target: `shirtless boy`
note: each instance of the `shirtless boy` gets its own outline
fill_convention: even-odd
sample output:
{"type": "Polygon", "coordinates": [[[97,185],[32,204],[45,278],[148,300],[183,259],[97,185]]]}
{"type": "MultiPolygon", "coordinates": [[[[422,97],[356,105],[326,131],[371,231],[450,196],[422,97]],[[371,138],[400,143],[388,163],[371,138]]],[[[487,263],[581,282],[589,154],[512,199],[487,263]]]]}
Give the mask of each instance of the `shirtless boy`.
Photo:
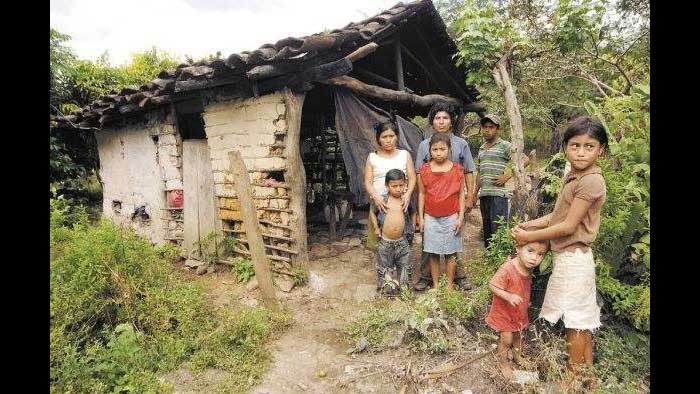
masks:
{"type": "Polygon", "coordinates": [[[385,179],[387,194],[381,195],[388,208],[386,214],[377,209],[370,211],[369,217],[376,231],[379,241],[377,249],[377,291],[389,295],[396,295],[399,289],[386,280],[388,274],[394,266],[399,273],[399,286],[408,286],[410,269],[410,245],[412,241],[414,231],[415,211],[410,204],[406,211],[402,210],[403,203],[402,196],[406,191],[407,179],[405,173],[398,169],[392,169],[387,172],[385,179]]]}

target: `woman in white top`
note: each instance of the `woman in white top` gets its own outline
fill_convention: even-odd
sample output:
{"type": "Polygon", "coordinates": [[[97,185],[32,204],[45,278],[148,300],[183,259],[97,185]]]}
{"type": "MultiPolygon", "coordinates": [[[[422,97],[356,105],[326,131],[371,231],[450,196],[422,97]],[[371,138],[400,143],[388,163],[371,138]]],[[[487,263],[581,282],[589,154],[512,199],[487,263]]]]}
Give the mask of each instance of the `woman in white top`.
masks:
{"type": "Polygon", "coordinates": [[[375,124],[376,140],[379,145],[379,149],[369,154],[366,162],[364,174],[364,186],[373,204],[378,207],[381,211],[386,212],[387,207],[380,195],[386,193],[385,178],[387,172],[392,169],[400,169],[406,174],[408,181],[407,189],[403,196],[403,209],[406,210],[409,204],[416,182],[416,176],[411,156],[409,152],[401,149],[397,149],[398,141],[398,126],[391,120],[375,124]]]}

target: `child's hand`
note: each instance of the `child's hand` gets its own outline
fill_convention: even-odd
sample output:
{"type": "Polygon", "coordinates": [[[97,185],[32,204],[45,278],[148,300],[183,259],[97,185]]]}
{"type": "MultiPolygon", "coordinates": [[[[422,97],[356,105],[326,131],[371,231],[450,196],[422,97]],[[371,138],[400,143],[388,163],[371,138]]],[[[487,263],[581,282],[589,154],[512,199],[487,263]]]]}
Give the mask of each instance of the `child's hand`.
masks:
{"type": "Polygon", "coordinates": [[[422,233],[423,231],[423,220],[418,215],[416,218],[416,226],[415,226],[418,232],[422,233]]]}
{"type": "Polygon", "coordinates": [[[454,230],[456,235],[459,233],[463,225],[464,220],[464,216],[463,215],[459,215],[455,223],[454,230]]]}
{"type": "Polygon", "coordinates": [[[523,300],[520,296],[516,294],[511,293],[507,296],[506,300],[511,306],[516,307],[521,303],[523,302],[523,300]]]}
{"type": "Polygon", "coordinates": [[[465,213],[469,213],[474,206],[474,200],[473,200],[471,195],[469,194],[468,193],[465,197],[465,213]]]}

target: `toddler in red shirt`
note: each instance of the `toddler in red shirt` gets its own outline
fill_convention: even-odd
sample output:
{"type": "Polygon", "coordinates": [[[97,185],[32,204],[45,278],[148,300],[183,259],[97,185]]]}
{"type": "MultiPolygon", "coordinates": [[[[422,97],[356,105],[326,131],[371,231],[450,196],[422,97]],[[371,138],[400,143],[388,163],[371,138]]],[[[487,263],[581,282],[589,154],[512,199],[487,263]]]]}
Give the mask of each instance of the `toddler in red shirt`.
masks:
{"type": "Polygon", "coordinates": [[[499,341],[497,349],[499,368],[506,379],[511,380],[514,375],[508,361],[508,350],[512,348],[513,358],[516,363],[520,363],[520,353],[522,345],[521,331],[529,326],[528,309],[530,302],[531,278],[532,269],[540,264],[549,247],[548,242],[532,242],[516,248],[517,256],[507,260],[498,270],[490,281],[489,286],[494,295],[491,307],[485,322],[493,329],[499,333],[499,341]]]}

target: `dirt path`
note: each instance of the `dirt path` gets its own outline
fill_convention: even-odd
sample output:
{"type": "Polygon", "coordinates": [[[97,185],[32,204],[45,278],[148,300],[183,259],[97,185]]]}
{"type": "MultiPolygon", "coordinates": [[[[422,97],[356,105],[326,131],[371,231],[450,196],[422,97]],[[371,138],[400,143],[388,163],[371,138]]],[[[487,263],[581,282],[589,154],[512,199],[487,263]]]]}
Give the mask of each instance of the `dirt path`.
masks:
{"type": "MultiPolygon", "coordinates": [[[[412,364],[412,374],[418,375],[417,366],[427,369],[436,367],[455,357],[455,353],[436,356],[413,354],[404,346],[378,353],[366,352],[350,356],[345,353],[351,347],[342,329],[358,315],[364,304],[375,298],[373,253],[359,246],[350,249],[321,243],[313,243],[311,247],[311,273],[308,285],[289,294],[285,302],[292,312],[295,323],[282,337],[272,344],[273,364],[261,383],[250,392],[258,394],[289,393],[396,393],[400,391],[407,367],[412,364]],[[347,250],[336,255],[338,249],[347,250]]],[[[422,392],[429,393],[467,392],[480,393],[497,392],[487,375],[493,368],[490,356],[471,364],[449,377],[421,384],[422,392]]],[[[480,239],[480,216],[476,213],[471,215],[465,233],[465,248],[467,260],[484,249],[480,239]]],[[[464,348],[459,351],[464,358],[485,351],[484,345],[466,342],[464,348]]]]}
{"type": "MultiPolygon", "coordinates": [[[[323,238],[313,237],[310,246],[310,275],[308,284],[287,294],[278,290],[278,296],[291,312],[294,322],[290,328],[270,345],[272,363],[262,382],[249,392],[257,394],[290,393],[398,393],[404,384],[409,367],[411,376],[418,377],[421,373],[440,366],[449,361],[461,362],[490,349],[492,341],[478,338],[462,329],[460,340],[462,345],[446,354],[432,355],[412,351],[398,341],[387,350],[377,353],[370,352],[348,355],[347,350],[353,346],[343,329],[376,297],[374,253],[359,246],[350,247],[352,239],[332,243],[323,238]]],[[[492,377],[497,373],[493,359],[491,354],[462,368],[452,375],[436,380],[413,380],[416,384],[407,393],[417,392],[427,394],[450,393],[496,393],[500,392],[492,377]]],[[[207,295],[215,306],[222,308],[239,302],[253,306],[259,303],[259,290],[249,291],[237,282],[228,269],[218,273],[197,277],[193,272],[187,273],[195,280],[203,284],[207,295]]],[[[174,384],[177,394],[206,393],[213,392],[216,385],[225,375],[225,371],[209,370],[197,376],[182,368],[165,376],[166,380],[174,384]]],[[[464,257],[467,262],[484,251],[480,236],[481,218],[477,208],[468,215],[464,236],[464,257]]],[[[413,260],[417,269],[418,243],[414,247],[413,260]]]]}

